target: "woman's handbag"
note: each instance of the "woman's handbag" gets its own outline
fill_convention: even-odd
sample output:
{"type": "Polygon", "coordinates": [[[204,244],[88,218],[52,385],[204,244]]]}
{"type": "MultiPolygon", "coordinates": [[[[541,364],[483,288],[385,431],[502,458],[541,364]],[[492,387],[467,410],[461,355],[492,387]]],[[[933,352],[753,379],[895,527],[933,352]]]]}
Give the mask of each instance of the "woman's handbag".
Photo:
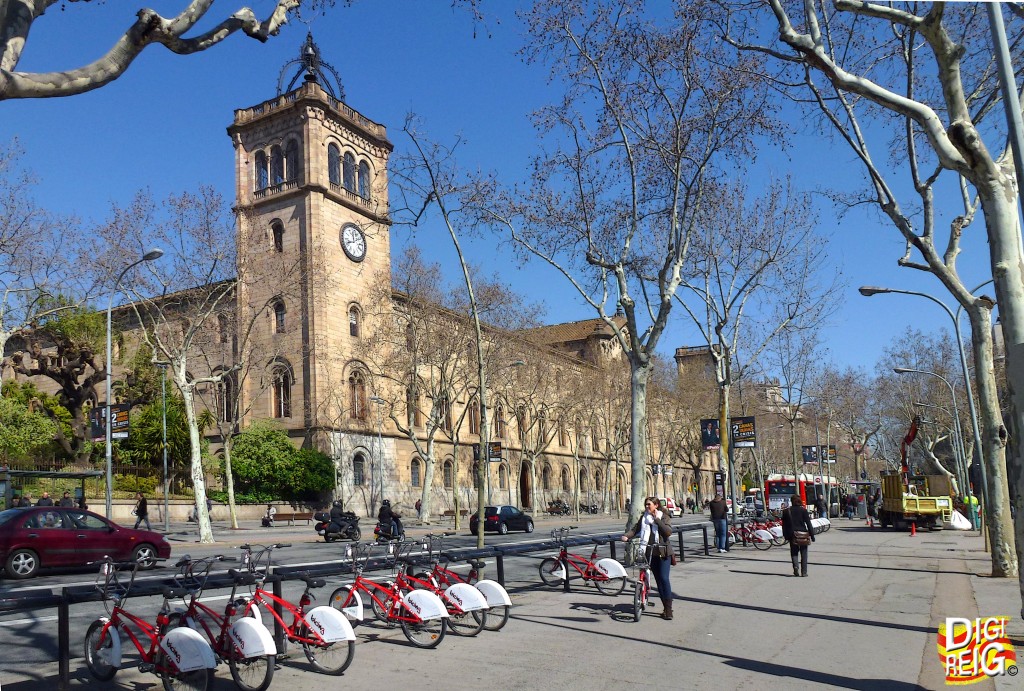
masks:
{"type": "Polygon", "coordinates": [[[791,540],[792,544],[799,546],[808,546],[811,542],[811,537],[810,533],[803,531],[794,531],[793,536],[791,540]]]}

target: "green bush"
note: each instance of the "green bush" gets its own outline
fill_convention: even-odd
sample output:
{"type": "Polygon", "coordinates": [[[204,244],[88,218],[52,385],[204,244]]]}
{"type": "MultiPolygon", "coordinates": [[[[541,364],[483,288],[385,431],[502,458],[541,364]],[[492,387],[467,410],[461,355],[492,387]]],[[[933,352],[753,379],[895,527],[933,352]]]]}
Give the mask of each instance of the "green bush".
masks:
{"type": "Polygon", "coordinates": [[[298,450],[283,430],[265,422],[257,422],[235,437],[232,446],[232,463],[237,501],[239,497],[251,497],[261,503],[273,501],[322,504],[324,495],[333,489],[335,476],[334,463],[329,457],[317,451],[308,449],[298,450]]]}
{"type": "Polygon", "coordinates": [[[159,478],[154,477],[127,475],[114,475],[114,491],[132,493],[141,492],[146,495],[152,494],[160,482],[159,478]]]}
{"type": "MultiPolygon", "coordinates": [[[[270,493],[258,491],[243,493],[235,492],[235,501],[236,505],[252,505],[267,504],[275,501],[279,501],[280,497],[270,493]]],[[[208,492],[208,496],[216,502],[224,504],[228,504],[228,492],[220,490],[213,490],[208,492]]]]}

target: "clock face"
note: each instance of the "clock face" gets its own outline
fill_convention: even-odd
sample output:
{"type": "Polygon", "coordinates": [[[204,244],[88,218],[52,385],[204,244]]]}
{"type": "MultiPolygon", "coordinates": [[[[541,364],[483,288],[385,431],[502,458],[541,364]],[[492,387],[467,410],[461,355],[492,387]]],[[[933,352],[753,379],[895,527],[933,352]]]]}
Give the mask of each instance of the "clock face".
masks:
{"type": "Polygon", "coordinates": [[[365,235],[357,226],[349,224],[344,226],[341,231],[341,244],[344,252],[351,260],[359,262],[365,258],[367,248],[366,243],[365,235]]]}

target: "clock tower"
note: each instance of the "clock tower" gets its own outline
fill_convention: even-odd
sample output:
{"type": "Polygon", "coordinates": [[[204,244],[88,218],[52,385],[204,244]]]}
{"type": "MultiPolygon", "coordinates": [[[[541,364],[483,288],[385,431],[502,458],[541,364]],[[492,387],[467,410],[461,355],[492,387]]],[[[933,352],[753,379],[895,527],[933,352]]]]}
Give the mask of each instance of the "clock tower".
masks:
{"type": "Polygon", "coordinates": [[[349,389],[360,368],[360,343],[373,285],[390,280],[390,257],[387,164],[392,148],[384,128],[347,105],[337,72],[323,60],[310,34],[297,57],[283,68],[276,98],[235,112],[229,131],[235,149],[238,268],[238,346],[250,372],[239,387],[244,419],[275,418],[305,445],[328,451],[327,434],[340,428],[367,427],[365,411],[351,410],[349,389]],[[292,65],[299,68],[289,84],[283,83],[292,65]],[[253,335],[241,343],[250,323],[253,335]]]}

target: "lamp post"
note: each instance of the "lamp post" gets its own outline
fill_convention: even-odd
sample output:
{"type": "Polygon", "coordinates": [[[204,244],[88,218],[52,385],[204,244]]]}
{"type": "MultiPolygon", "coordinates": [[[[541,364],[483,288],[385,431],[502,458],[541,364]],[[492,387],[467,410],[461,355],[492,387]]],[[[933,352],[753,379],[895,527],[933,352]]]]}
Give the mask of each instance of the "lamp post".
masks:
{"type": "MultiPolygon", "coordinates": [[[[932,296],[921,292],[886,288],[874,286],[862,286],[858,291],[865,296],[870,296],[889,293],[914,295],[926,298],[939,305],[949,316],[953,322],[965,385],[965,389],[974,438],[978,456],[982,473],[982,500],[987,502],[987,488],[985,474],[983,439],[980,431],[976,409],[960,327],[959,317],[962,304],[958,309],[955,315],[943,302],[932,296]]],[[[993,281],[991,279],[980,284],[971,290],[971,294],[993,281]]],[[[976,515],[972,519],[972,523],[976,524],[976,515]]],[[[970,513],[975,514],[973,506],[970,513]]]]}
{"type": "Polygon", "coordinates": [[[114,297],[120,286],[120,282],[129,270],[144,262],[157,259],[163,255],[163,249],[155,248],[147,252],[139,259],[125,267],[115,280],[108,302],[108,306],[106,314],[106,385],[105,432],[106,458],[106,484],[105,503],[106,515],[107,519],[112,519],[112,466],[111,429],[110,410],[112,394],[112,344],[111,337],[112,305],[114,297]]]}
{"type": "MultiPolygon", "coordinates": [[[[382,426],[382,406],[387,403],[382,397],[374,396],[368,399],[377,406],[378,428],[378,446],[377,461],[374,468],[379,476],[379,497],[383,500],[384,489],[383,464],[382,426]]],[[[374,484],[374,480],[371,476],[371,484],[374,484]]]]}
{"type": "MultiPolygon", "coordinates": [[[[954,426],[957,431],[957,436],[961,438],[962,444],[962,435],[957,402],[954,389],[951,383],[944,377],[934,372],[910,368],[896,367],[893,371],[898,374],[914,373],[930,375],[941,380],[946,384],[950,391],[953,404],[953,412],[954,426]]],[[[972,507],[971,514],[972,527],[977,527],[977,517],[972,507]]],[[[968,497],[972,496],[973,492],[968,482],[967,486],[963,489],[968,497]]],[[[974,502],[968,502],[970,506],[974,502]]]]}
{"type": "Polygon", "coordinates": [[[161,382],[162,394],[162,438],[163,460],[164,500],[164,528],[165,532],[169,532],[169,486],[168,463],[167,438],[166,379],[166,371],[169,363],[156,363],[162,374],[161,382]]]}

